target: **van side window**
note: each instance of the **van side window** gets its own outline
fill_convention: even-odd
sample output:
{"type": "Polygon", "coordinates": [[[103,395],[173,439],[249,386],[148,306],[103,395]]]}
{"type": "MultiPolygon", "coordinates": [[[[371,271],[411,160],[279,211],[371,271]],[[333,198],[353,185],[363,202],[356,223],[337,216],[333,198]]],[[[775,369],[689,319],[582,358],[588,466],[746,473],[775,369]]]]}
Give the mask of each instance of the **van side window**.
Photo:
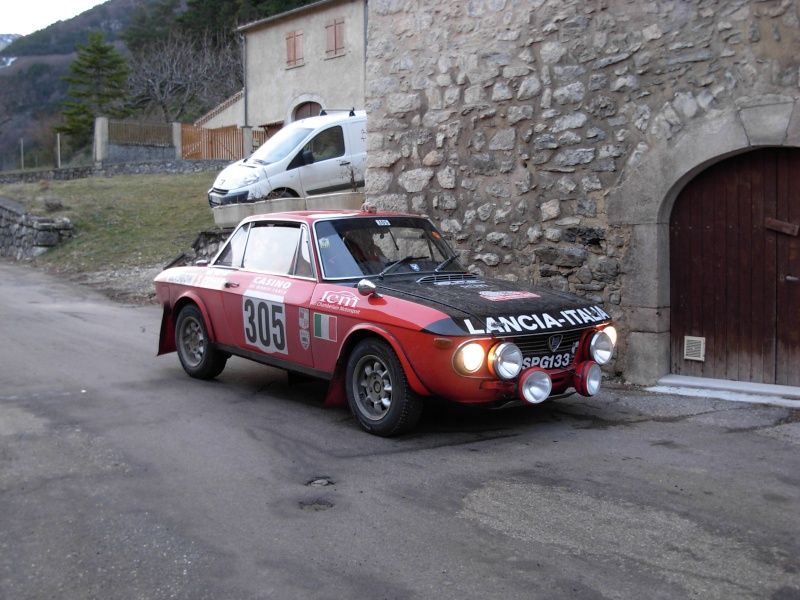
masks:
{"type": "Polygon", "coordinates": [[[336,126],[322,131],[307,144],[304,150],[311,150],[313,154],[315,163],[317,162],[343,156],[345,152],[345,144],[342,126],[336,126]]]}

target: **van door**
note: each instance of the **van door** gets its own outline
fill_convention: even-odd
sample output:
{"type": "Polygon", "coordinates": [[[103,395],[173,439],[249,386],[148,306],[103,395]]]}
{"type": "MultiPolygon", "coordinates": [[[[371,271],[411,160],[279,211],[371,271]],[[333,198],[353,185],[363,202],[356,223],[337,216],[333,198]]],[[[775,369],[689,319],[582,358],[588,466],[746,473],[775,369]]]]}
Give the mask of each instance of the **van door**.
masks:
{"type": "Polygon", "coordinates": [[[344,165],[347,172],[348,186],[348,190],[354,187],[362,188],[365,183],[366,157],[366,119],[360,119],[355,122],[348,122],[346,125],[346,132],[348,137],[349,165],[344,165]]]}
{"type": "Polygon", "coordinates": [[[310,151],[313,157],[313,163],[300,166],[297,170],[305,195],[317,195],[343,189],[342,184],[345,180],[345,171],[343,163],[349,163],[346,151],[345,135],[342,125],[334,125],[317,133],[301,150],[301,154],[310,151]]]}

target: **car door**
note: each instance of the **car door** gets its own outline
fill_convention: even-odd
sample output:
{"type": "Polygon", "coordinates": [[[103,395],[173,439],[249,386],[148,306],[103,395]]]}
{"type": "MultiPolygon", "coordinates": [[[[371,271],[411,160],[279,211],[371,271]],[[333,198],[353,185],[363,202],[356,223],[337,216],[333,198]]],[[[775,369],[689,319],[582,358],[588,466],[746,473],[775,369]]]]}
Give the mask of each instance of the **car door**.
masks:
{"type": "Polygon", "coordinates": [[[239,353],[254,359],[284,368],[293,366],[314,367],[310,347],[311,343],[309,305],[316,283],[315,269],[310,252],[307,227],[303,223],[289,222],[256,221],[251,224],[240,269],[229,271],[224,286],[223,301],[227,326],[233,337],[235,346],[239,353]]]}
{"type": "Polygon", "coordinates": [[[301,152],[306,156],[309,150],[313,158],[313,163],[298,167],[297,172],[306,195],[317,195],[343,189],[346,176],[346,147],[344,131],[342,125],[335,125],[327,128],[316,134],[303,148],[301,152]]]}

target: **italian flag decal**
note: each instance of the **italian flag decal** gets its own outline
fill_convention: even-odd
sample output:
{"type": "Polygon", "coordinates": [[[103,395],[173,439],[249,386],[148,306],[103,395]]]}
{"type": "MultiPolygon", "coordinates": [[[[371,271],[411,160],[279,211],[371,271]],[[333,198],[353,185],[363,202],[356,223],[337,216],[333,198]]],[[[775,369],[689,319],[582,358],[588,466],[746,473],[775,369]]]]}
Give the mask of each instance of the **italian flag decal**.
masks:
{"type": "Polygon", "coordinates": [[[314,313],[314,337],[335,342],[337,341],[337,317],[318,313],[314,313]]]}

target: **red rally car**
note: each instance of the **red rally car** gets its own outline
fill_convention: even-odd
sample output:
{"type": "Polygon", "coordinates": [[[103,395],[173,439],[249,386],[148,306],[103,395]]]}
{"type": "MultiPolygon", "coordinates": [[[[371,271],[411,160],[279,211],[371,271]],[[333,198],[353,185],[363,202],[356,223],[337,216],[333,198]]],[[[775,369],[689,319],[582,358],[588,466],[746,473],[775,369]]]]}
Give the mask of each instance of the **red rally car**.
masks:
{"type": "Polygon", "coordinates": [[[408,431],[418,422],[426,395],[494,407],[522,403],[535,404],[576,391],[588,397],[597,393],[601,383],[601,366],[612,358],[617,336],[604,309],[574,295],[470,274],[432,223],[422,216],[364,211],[277,212],[243,219],[211,263],[165,269],[154,281],[163,312],[158,355],[176,351],[187,374],[204,380],[219,375],[232,355],[329,381],[327,405],[348,404],[362,428],[374,434],[388,436],[408,431]]]}

